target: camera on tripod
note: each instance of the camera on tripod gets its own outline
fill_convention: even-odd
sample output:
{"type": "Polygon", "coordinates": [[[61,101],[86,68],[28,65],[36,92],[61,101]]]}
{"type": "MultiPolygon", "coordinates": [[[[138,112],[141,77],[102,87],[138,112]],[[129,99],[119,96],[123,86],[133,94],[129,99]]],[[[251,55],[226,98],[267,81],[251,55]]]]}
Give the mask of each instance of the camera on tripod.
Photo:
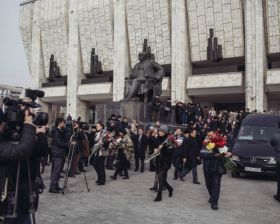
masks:
{"type": "MultiPolygon", "coordinates": [[[[17,100],[8,97],[4,98],[3,102],[5,106],[5,121],[7,125],[8,133],[8,135],[11,141],[17,141],[20,139],[22,127],[24,122],[25,112],[27,110],[31,113],[29,109],[30,108],[39,108],[42,106],[41,105],[35,102],[37,98],[41,98],[44,97],[44,92],[40,90],[36,90],[26,89],[25,92],[25,97],[30,100],[28,101],[23,100],[21,99],[17,100]]],[[[33,117],[33,124],[37,126],[44,126],[48,124],[48,113],[42,112],[38,112],[35,114],[31,114],[33,117]]]]}

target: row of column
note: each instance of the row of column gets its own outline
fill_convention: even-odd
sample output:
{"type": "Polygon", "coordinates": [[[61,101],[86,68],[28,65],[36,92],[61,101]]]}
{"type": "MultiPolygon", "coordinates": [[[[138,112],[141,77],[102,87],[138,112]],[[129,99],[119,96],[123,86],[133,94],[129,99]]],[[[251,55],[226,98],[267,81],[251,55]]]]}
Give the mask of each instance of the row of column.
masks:
{"type": "MultiPolygon", "coordinates": [[[[244,0],[245,47],[246,68],[245,81],[246,106],[252,109],[256,109],[260,111],[266,109],[266,95],[264,90],[265,86],[266,63],[263,12],[263,0],[244,0]]],[[[171,16],[172,38],[171,47],[172,61],[171,96],[172,100],[191,101],[187,94],[186,88],[188,77],[192,75],[191,54],[189,39],[186,0],[171,0],[171,16]]],[[[81,101],[77,95],[78,88],[83,77],[81,48],[80,47],[78,17],[78,0],[69,0],[69,29],[68,52],[68,60],[67,73],[68,77],[67,94],[67,113],[69,113],[74,117],[80,116],[87,119],[87,107],[86,103],[81,101]]],[[[131,69],[129,60],[128,39],[128,35],[126,23],[126,0],[114,0],[114,64],[113,101],[119,101],[123,99],[125,81],[125,77],[130,74],[131,69]]],[[[40,1],[34,1],[34,9],[32,43],[31,75],[33,82],[35,88],[39,88],[43,77],[37,74],[44,74],[43,69],[42,49],[41,44],[39,23],[40,15],[40,1]]]]}
{"type": "MultiPolygon", "coordinates": [[[[267,106],[267,97],[265,91],[265,81],[267,66],[266,60],[265,45],[264,14],[263,0],[245,0],[243,3],[244,10],[245,40],[245,62],[246,66],[244,87],[245,91],[245,100],[246,106],[252,110],[256,110],[261,111],[266,110],[267,106]]],[[[192,75],[191,54],[187,16],[187,0],[171,0],[171,33],[172,47],[171,51],[172,58],[171,97],[172,101],[178,100],[183,102],[186,100],[191,101],[186,89],[188,77],[192,75]]],[[[113,100],[116,101],[123,99],[124,79],[130,68],[129,63],[128,42],[128,38],[126,26],[126,0],[115,0],[114,37],[114,44],[115,48],[114,53],[116,59],[114,65],[114,77],[113,100]]]]}

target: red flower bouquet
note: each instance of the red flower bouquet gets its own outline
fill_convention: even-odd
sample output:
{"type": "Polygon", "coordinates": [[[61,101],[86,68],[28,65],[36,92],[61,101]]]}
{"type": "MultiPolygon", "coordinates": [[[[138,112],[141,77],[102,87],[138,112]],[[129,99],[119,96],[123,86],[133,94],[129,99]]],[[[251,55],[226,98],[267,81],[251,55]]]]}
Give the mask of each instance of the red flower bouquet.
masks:
{"type": "Polygon", "coordinates": [[[203,144],[206,148],[208,151],[213,152],[214,149],[217,148],[219,152],[220,153],[218,157],[219,157],[223,160],[225,168],[230,171],[234,172],[236,166],[231,159],[227,157],[228,147],[226,146],[227,142],[226,138],[219,132],[215,132],[211,135],[207,136],[208,137],[204,140],[203,144]]]}
{"type": "Polygon", "coordinates": [[[169,135],[165,141],[164,144],[169,148],[174,148],[178,147],[178,144],[175,137],[173,135],[169,135]]]}

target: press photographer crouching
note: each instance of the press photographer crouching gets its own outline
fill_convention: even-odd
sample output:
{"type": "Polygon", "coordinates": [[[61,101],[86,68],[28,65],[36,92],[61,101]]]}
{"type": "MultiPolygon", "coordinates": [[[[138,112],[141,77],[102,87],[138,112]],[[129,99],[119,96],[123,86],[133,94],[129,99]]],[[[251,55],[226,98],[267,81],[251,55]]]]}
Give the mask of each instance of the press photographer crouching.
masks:
{"type": "Polygon", "coordinates": [[[35,213],[38,207],[39,198],[39,194],[43,192],[44,186],[40,173],[40,163],[41,159],[47,152],[47,138],[45,134],[45,126],[48,122],[48,114],[41,112],[35,114],[33,109],[41,106],[34,101],[39,97],[44,97],[44,92],[35,90],[26,90],[26,100],[16,100],[8,98],[4,98],[5,110],[5,114],[2,110],[0,113],[0,197],[0,223],[11,224],[27,224],[31,223],[31,216],[33,219],[33,223],[35,223],[35,213]]]}

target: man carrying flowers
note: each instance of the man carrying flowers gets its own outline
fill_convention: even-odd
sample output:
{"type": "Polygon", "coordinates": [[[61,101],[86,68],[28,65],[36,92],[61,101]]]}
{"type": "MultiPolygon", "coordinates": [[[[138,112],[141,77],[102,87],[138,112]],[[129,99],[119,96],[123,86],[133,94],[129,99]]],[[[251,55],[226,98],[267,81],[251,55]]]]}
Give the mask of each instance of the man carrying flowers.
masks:
{"type": "Polygon", "coordinates": [[[204,161],[203,164],[203,169],[205,178],[206,186],[210,196],[209,202],[213,210],[218,210],[218,203],[220,192],[222,175],[226,174],[227,170],[233,169],[234,165],[230,159],[231,155],[226,145],[226,139],[219,131],[209,130],[206,138],[203,143],[204,147],[201,151],[200,155],[204,161]]]}

